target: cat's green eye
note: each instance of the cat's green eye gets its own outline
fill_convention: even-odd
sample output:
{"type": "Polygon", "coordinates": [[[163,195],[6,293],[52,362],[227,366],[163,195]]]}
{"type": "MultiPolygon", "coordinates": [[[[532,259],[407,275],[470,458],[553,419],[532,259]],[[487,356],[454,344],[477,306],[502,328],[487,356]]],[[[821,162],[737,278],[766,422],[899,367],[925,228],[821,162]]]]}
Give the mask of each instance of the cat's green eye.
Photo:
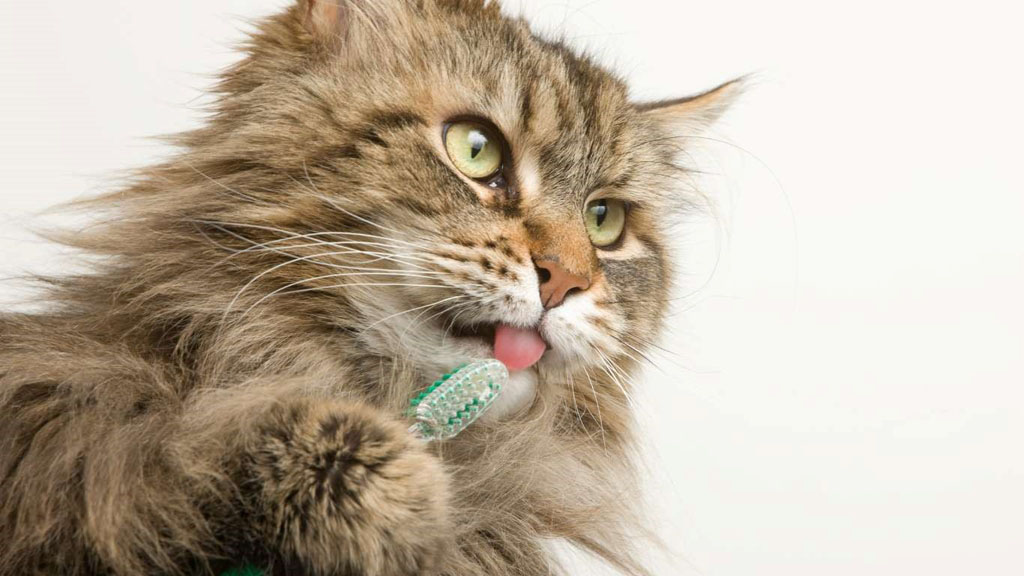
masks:
{"type": "Polygon", "coordinates": [[[501,138],[496,135],[493,130],[481,123],[470,121],[456,121],[447,126],[444,135],[445,147],[450,159],[457,169],[469,178],[477,180],[486,180],[498,175],[503,166],[505,153],[501,138]]]}
{"type": "Polygon", "coordinates": [[[588,203],[585,212],[585,224],[592,243],[597,247],[606,248],[616,244],[622,236],[625,228],[627,211],[626,203],[620,200],[608,199],[601,199],[588,203]]]}

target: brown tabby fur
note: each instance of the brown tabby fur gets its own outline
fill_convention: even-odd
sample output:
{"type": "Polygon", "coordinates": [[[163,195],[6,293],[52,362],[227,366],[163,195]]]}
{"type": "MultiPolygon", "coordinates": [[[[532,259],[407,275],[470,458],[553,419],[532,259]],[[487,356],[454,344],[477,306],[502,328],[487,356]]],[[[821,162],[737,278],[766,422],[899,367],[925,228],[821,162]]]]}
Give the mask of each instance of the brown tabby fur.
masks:
{"type": "Polygon", "coordinates": [[[630,375],[660,330],[670,281],[666,227],[687,201],[678,184],[687,175],[674,164],[685,137],[720,113],[731,86],[691,99],[635,107],[621,81],[559,43],[543,40],[484,0],[346,0],[341,4],[304,0],[258,27],[241,62],[224,73],[206,126],[176,139],[182,151],[116,193],[80,204],[101,217],[95,225],[59,240],[97,256],[93,273],[48,279],[48,308],[42,312],[0,314],[0,574],[210,574],[243,559],[289,574],[358,574],[539,575],[559,571],[544,542],[561,538],[597,554],[627,573],[643,573],[634,544],[640,535],[627,393],[630,375]],[[524,410],[476,425],[453,441],[427,447],[407,434],[402,405],[423,385],[486,345],[467,333],[476,325],[532,322],[537,283],[533,259],[556,257],[565,267],[594,281],[549,315],[551,349],[536,369],[538,390],[524,410]],[[497,195],[457,174],[439,144],[442,123],[460,115],[483,116],[502,130],[512,151],[515,194],[497,195]],[[599,252],[589,242],[580,214],[593,193],[630,201],[629,230],[622,248],[599,252]],[[586,302],[587,315],[565,316],[586,302]]]}

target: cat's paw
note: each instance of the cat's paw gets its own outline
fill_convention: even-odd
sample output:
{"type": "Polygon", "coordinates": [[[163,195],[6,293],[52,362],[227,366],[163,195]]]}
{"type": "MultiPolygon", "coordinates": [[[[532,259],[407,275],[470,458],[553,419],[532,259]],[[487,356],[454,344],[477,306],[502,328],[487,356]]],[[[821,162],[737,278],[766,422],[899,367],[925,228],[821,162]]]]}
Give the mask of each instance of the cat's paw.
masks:
{"type": "Polygon", "coordinates": [[[356,574],[368,576],[394,576],[429,573],[447,544],[449,520],[447,516],[448,482],[439,462],[400,424],[364,407],[302,401],[273,410],[260,428],[258,439],[249,456],[257,486],[257,502],[264,520],[264,536],[280,553],[284,563],[297,563],[313,574],[356,574]]]}

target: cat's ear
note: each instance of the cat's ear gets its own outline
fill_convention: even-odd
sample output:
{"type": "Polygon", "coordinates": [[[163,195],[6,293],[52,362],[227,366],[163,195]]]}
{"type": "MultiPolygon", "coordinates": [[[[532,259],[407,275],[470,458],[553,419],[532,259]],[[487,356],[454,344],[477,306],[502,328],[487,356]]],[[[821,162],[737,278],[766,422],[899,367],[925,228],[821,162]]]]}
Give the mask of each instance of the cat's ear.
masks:
{"type": "Polygon", "coordinates": [[[304,27],[316,41],[324,45],[339,46],[365,40],[370,33],[387,27],[382,25],[385,20],[394,17],[396,0],[299,0],[300,15],[304,27]]]}
{"type": "Polygon", "coordinates": [[[308,32],[318,39],[339,38],[344,37],[351,22],[351,15],[347,0],[300,0],[300,7],[302,15],[303,23],[308,32]]]}
{"type": "Polygon", "coordinates": [[[677,99],[637,104],[636,108],[647,117],[666,128],[669,132],[679,137],[698,136],[709,128],[725,113],[741,94],[747,82],[746,78],[737,78],[708,91],[695,95],[677,99]]]}

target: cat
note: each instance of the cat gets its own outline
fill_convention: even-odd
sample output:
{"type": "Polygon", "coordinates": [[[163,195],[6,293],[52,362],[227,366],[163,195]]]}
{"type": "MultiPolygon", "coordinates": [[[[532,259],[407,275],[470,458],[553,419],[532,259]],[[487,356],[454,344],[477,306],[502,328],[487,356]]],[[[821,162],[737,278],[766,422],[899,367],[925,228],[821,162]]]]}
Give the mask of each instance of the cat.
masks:
{"type": "Polygon", "coordinates": [[[541,575],[561,570],[547,543],[558,538],[590,551],[626,573],[646,574],[636,544],[645,531],[639,512],[629,381],[663,326],[673,268],[668,227],[691,204],[677,160],[692,136],[709,126],[737,96],[739,80],[690,98],[634,104],[621,80],[560,42],[545,39],[486,0],[300,0],[256,26],[241,61],[222,73],[206,125],[175,138],[179,149],[167,162],[142,170],[120,191],[76,204],[100,216],[95,226],[56,239],[97,257],[90,273],[45,278],[45,311],[0,314],[0,574],[203,574],[248,562],[277,574],[397,576],[406,574],[541,575]],[[409,433],[403,407],[432,380],[469,359],[496,357],[514,370],[508,393],[483,420],[450,441],[427,446],[409,433]]]}

